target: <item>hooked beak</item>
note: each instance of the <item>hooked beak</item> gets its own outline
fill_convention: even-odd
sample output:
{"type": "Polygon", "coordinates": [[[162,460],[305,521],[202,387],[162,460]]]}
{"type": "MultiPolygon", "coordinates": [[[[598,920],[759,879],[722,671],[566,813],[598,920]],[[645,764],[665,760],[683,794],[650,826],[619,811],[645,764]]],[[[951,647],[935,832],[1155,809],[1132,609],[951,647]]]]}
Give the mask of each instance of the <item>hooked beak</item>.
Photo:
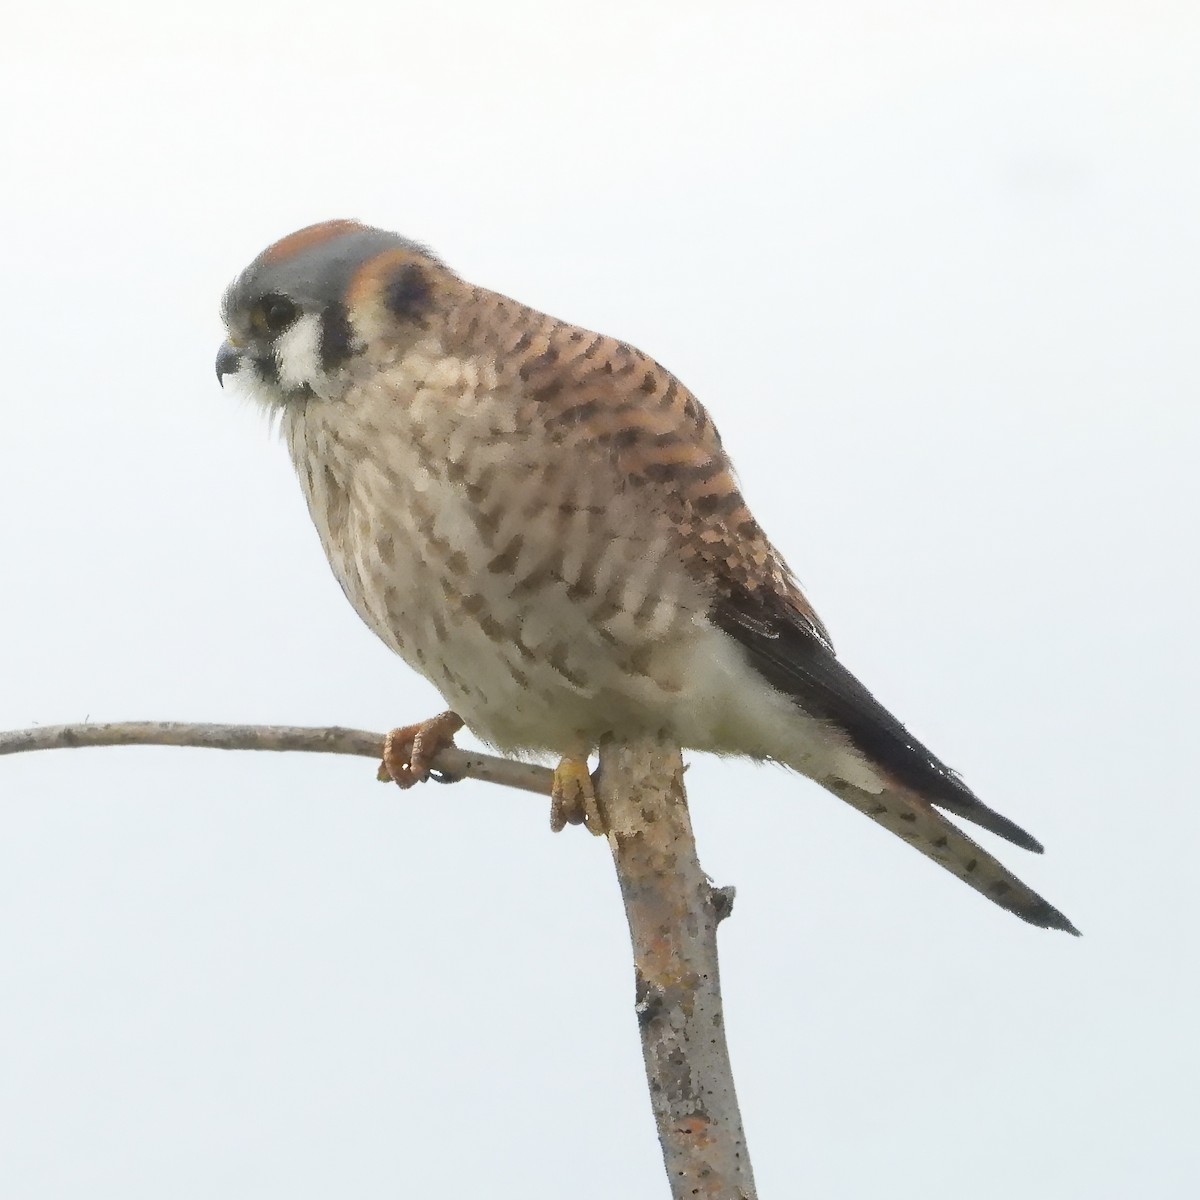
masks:
{"type": "Polygon", "coordinates": [[[240,370],[242,363],[241,352],[227,341],[222,344],[217,354],[215,368],[219,384],[223,387],[223,380],[226,375],[236,374],[240,370]]]}

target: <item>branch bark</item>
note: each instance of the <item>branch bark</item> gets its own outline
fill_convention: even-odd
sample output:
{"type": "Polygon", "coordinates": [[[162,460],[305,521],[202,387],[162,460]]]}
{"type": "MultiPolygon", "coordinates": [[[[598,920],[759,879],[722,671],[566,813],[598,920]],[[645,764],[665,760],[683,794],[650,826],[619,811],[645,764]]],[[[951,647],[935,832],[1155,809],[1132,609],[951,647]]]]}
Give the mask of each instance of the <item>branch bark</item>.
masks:
{"type": "MultiPolygon", "coordinates": [[[[716,945],[716,926],[732,911],[733,888],[713,889],[699,864],[685,796],[681,751],[654,739],[602,745],[597,790],[631,934],[635,971],[635,1004],[651,1101],[674,1200],[755,1200],[756,1194],[726,1044],[716,945]]],[[[0,755],[39,750],[130,745],[160,745],[222,749],[321,752],[381,759],[384,734],[339,727],[254,726],[165,722],[129,722],[49,726],[0,733],[0,755]]],[[[549,796],[553,775],[549,769],[477,752],[447,747],[434,758],[434,767],[448,783],[465,777],[549,796]]]]}
{"type": "MultiPolygon", "coordinates": [[[[156,745],[218,749],[315,752],[359,756],[381,760],[385,734],[339,727],[255,726],[174,722],[122,722],[49,726],[0,733],[0,755],[39,750],[109,746],[156,745]]],[[[549,796],[554,772],[547,768],[492,755],[451,747],[442,751],[434,760],[434,768],[450,783],[466,777],[549,796]]]]}
{"type": "Polygon", "coordinates": [[[675,1200],[754,1200],[756,1193],[726,1043],[716,944],[717,925],[732,910],[733,888],[713,889],[699,864],[682,780],[683,768],[680,750],[652,739],[601,746],[598,792],[634,948],[636,1007],[648,1083],[665,1164],[675,1200]]]}

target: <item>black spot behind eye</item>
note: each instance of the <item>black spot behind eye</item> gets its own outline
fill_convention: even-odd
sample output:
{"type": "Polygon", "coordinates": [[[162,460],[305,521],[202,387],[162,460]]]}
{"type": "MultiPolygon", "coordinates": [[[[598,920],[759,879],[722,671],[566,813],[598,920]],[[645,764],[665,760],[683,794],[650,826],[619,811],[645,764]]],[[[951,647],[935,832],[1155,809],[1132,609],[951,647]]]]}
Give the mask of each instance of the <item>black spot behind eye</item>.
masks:
{"type": "Polygon", "coordinates": [[[385,302],[389,310],[397,317],[404,319],[417,319],[429,308],[432,299],[429,280],[420,266],[415,263],[407,263],[399,268],[386,286],[385,302]]]}
{"type": "Polygon", "coordinates": [[[279,334],[291,325],[300,313],[297,306],[284,295],[268,295],[261,300],[258,309],[258,314],[263,330],[273,335],[279,334]]]}

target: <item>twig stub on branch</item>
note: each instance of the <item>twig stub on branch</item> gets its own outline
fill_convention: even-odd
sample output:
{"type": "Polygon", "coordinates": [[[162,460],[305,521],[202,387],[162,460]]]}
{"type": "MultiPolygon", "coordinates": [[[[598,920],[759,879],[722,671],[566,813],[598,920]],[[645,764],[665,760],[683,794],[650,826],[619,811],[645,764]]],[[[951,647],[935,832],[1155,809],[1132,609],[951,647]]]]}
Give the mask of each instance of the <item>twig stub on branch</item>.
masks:
{"type": "Polygon", "coordinates": [[[698,862],[682,781],[683,766],[678,749],[650,741],[601,746],[599,794],[630,930],[635,959],[635,1004],[648,1083],[668,1177],[677,1200],[752,1200],[756,1194],[726,1044],[716,945],[716,928],[732,905],[733,888],[712,889],[698,862]]]}

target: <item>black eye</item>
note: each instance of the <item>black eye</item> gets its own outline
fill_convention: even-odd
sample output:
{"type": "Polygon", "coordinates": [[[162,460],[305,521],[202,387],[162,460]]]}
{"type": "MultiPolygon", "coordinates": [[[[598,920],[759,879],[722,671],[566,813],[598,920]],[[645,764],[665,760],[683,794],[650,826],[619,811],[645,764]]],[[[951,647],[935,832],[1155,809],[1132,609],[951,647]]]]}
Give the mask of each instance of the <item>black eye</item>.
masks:
{"type": "Polygon", "coordinates": [[[261,300],[255,312],[253,320],[263,331],[272,335],[277,335],[290,326],[298,316],[298,308],[293,302],[281,295],[268,295],[261,300]]]}

